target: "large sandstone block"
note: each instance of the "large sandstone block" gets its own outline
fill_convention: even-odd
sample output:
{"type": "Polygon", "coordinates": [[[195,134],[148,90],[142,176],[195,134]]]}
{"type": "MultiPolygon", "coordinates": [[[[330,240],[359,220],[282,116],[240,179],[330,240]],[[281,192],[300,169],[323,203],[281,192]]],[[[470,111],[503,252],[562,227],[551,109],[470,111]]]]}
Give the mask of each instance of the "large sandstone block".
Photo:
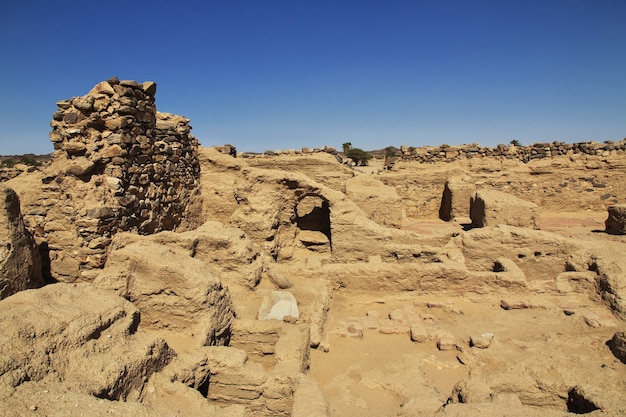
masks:
{"type": "Polygon", "coordinates": [[[397,194],[396,189],[385,184],[369,175],[358,175],[346,181],[346,195],[353,201],[367,214],[370,219],[383,226],[400,228],[402,224],[403,212],[401,197],[397,194]]]}
{"type": "Polygon", "coordinates": [[[22,217],[19,198],[14,190],[0,185],[0,299],[5,298],[19,291],[44,285],[42,274],[41,258],[32,236],[26,229],[22,217]]]}
{"type": "Polygon", "coordinates": [[[539,230],[539,215],[538,206],[533,203],[525,201],[509,194],[494,190],[480,190],[473,195],[470,202],[470,216],[473,227],[481,227],[494,226],[500,224],[536,229],[539,230]]]}
{"type": "Polygon", "coordinates": [[[43,200],[59,200],[62,204],[48,205],[42,226],[44,231],[43,240],[50,244],[50,271],[53,278],[62,282],[73,282],[79,279],[86,280],[88,275],[82,272],[102,267],[106,261],[106,246],[94,247],[90,241],[122,231],[152,234],[161,231],[195,226],[200,222],[198,212],[192,210],[198,198],[200,171],[197,149],[198,141],[190,132],[189,120],[183,117],[157,111],[155,103],[156,84],[152,82],[138,83],[134,81],[114,78],[97,85],[85,96],[59,101],[51,125],[53,129],[50,136],[55,148],[51,165],[47,169],[43,190],[43,200]],[[111,210],[111,216],[93,216],[94,211],[111,210]]]}
{"type": "MultiPolygon", "coordinates": [[[[184,232],[176,232],[164,231],[149,237],[152,242],[167,246],[173,250],[182,252],[204,263],[210,272],[219,277],[222,283],[227,286],[232,284],[244,286],[252,289],[259,284],[263,270],[263,259],[261,255],[259,246],[252,241],[241,229],[215,221],[208,221],[197,228],[184,232]]],[[[117,233],[116,238],[118,244],[124,245],[146,238],[130,233],[117,233]]]]}
{"type": "Polygon", "coordinates": [[[616,204],[608,207],[608,217],[605,222],[605,230],[607,233],[619,235],[626,234],[626,204],[616,204]]]}
{"type": "MultiPolygon", "coordinates": [[[[40,381],[52,384],[63,383],[68,390],[107,399],[116,400],[138,395],[147,379],[162,368],[171,360],[173,353],[162,339],[150,335],[139,329],[139,310],[129,302],[111,292],[97,288],[90,284],[54,284],[35,290],[23,291],[0,301],[0,386],[10,389],[40,381]]],[[[2,397],[12,393],[3,390],[2,397]]]]}
{"type": "Polygon", "coordinates": [[[476,190],[475,185],[463,178],[457,177],[447,179],[445,184],[439,211],[439,218],[445,221],[450,221],[460,217],[468,217],[470,210],[470,201],[476,190]]]}

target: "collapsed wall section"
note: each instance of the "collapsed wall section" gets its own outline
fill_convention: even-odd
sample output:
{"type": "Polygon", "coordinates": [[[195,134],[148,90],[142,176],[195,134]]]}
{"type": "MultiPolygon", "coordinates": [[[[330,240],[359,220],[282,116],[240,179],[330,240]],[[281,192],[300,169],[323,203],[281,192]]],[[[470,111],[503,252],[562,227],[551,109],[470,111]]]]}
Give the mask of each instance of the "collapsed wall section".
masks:
{"type": "Polygon", "coordinates": [[[175,230],[185,219],[185,212],[197,193],[200,169],[197,152],[198,141],[190,132],[189,120],[180,116],[157,112],[155,104],[156,83],[150,82],[120,81],[114,78],[96,85],[87,95],[57,102],[58,110],[53,116],[50,138],[54,145],[53,161],[44,178],[44,199],[49,202],[43,222],[44,238],[49,244],[52,277],[62,281],[72,281],[81,276],[81,271],[104,266],[109,238],[118,231],[129,231],[141,234],[150,234],[165,230],[175,230]]]}

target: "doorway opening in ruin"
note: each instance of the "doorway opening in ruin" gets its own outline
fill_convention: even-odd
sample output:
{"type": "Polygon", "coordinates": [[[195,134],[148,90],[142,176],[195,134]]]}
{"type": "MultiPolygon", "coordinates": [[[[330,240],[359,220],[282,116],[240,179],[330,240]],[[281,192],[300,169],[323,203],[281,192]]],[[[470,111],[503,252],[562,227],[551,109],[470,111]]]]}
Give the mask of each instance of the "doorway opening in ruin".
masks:
{"type": "Polygon", "coordinates": [[[315,247],[328,246],[328,249],[332,250],[332,241],[330,211],[330,205],[328,201],[319,195],[307,195],[300,200],[296,207],[296,224],[300,231],[307,231],[310,237],[305,239],[301,239],[302,243],[310,249],[315,250],[315,247]]]}

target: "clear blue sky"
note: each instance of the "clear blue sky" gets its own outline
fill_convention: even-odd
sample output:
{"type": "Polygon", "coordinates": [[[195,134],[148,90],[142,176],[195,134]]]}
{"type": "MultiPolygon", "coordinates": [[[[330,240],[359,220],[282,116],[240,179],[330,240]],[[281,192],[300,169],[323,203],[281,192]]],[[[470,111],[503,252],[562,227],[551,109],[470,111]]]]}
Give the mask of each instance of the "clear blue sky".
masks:
{"type": "Polygon", "coordinates": [[[516,139],[525,144],[547,141],[623,140],[626,133],[626,0],[536,0],[326,1],[322,0],[90,1],[42,1],[23,0],[0,2],[0,154],[49,153],[53,149],[47,133],[58,100],[86,94],[97,82],[111,78],[157,81],[157,109],[190,117],[193,133],[204,146],[231,143],[240,151],[259,151],[328,145],[340,148],[345,141],[368,151],[403,144],[411,146],[474,143],[490,146],[516,139]]]}

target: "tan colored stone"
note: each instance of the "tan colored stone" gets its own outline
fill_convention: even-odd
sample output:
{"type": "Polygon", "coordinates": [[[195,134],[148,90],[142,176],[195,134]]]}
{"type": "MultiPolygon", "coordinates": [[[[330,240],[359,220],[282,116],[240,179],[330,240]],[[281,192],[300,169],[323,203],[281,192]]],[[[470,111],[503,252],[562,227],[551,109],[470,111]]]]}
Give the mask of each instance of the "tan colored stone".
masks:
{"type": "Polygon", "coordinates": [[[112,86],[106,81],[103,81],[99,83],[90,91],[90,94],[102,94],[111,95],[115,94],[115,92],[112,86]]]}
{"type": "Polygon", "coordinates": [[[142,238],[133,243],[121,246],[109,254],[106,266],[96,277],[94,284],[101,288],[112,290],[131,301],[141,309],[144,325],[149,328],[197,333],[202,344],[226,344],[233,316],[230,295],[215,276],[211,275],[202,261],[190,257],[185,253],[151,241],[150,238],[142,238]]]}
{"type": "Polygon", "coordinates": [[[621,235],[626,234],[626,204],[615,204],[617,205],[612,205],[607,208],[608,212],[608,217],[605,222],[605,232],[612,234],[621,235]]]}
{"type": "Polygon", "coordinates": [[[40,287],[44,284],[40,254],[32,236],[25,227],[20,207],[20,200],[15,191],[0,184],[0,300],[23,290],[40,287]]]}
{"type": "Polygon", "coordinates": [[[501,224],[539,229],[539,217],[538,208],[536,204],[524,201],[514,196],[494,190],[480,190],[472,196],[470,204],[470,216],[473,227],[480,227],[493,226],[501,224]]]}
{"type": "Polygon", "coordinates": [[[29,382],[60,380],[72,391],[114,399],[122,399],[136,394],[144,384],[144,378],[163,368],[172,357],[172,353],[164,341],[138,330],[139,312],[131,303],[107,291],[96,288],[89,284],[57,284],[47,286],[41,289],[19,293],[0,302],[2,335],[12,343],[3,343],[0,348],[0,380],[3,386],[16,387],[29,382]],[[100,370],[96,373],[92,372],[94,368],[100,370]]]}
{"type": "Polygon", "coordinates": [[[446,180],[441,200],[441,204],[439,210],[439,218],[445,221],[450,221],[459,218],[465,218],[469,217],[470,209],[470,201],[476,190],[476,186],[472,183],[470,179],[466,177],[453,177],[446,180]]]}
{"type": "Polygon", "coordinates": [[[66,173],[76,176],[81,176],[86,175],[92,172],[95,166],[95,163],[84,157],[79,157],[72,160],[66,169],[66,173]]]}

